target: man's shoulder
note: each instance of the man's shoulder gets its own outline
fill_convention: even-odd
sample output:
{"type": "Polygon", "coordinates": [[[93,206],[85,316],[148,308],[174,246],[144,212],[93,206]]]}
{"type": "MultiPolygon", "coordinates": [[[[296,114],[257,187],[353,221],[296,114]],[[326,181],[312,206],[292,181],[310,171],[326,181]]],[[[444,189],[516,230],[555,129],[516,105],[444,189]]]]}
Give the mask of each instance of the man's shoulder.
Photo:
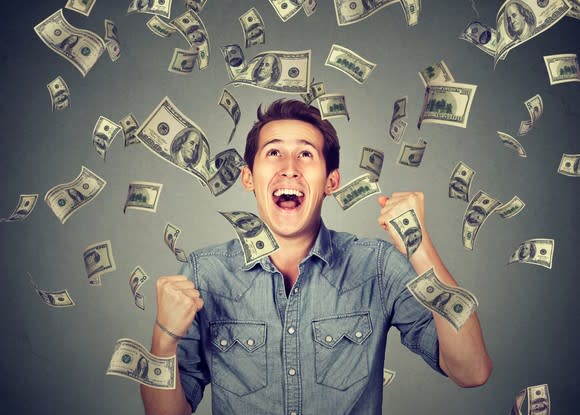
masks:
{"type": "Polygon", "coordinates": [[[226,262],[235,261],[240,258],[243,262],[243,251],[239,242],[237,239],[232,239],[222,243],[211,245],[193,250],[190,255],[198,261],[208,260],[207,259],[226,262]]]}
{"type": "Polygon", "coordinates": [[[385,249],[392,247],[391,243],[382,239],[374,237],[360,237],[357,235],[349,232],[329,230],[330,237],[333,249],[337,249],[344,252],[347,252],[351,250],[366,250],[368,249],[375,250],[380,248],[385,249]]]}

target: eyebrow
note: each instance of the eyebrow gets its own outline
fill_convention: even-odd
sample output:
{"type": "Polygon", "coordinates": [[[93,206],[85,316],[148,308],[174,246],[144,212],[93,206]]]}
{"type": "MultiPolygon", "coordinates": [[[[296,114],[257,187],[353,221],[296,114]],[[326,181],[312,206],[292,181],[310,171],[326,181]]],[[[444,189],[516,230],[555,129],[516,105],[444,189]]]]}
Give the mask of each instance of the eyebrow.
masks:
{"type": "MultiPolygon", "coordinates": [[[[263,144],[262,149],[271,144],[276,144],[285,142],[281,139],[278,138],[274,138],[263,144]]],[[[300,140],[296,140],[299,144],[306,145],[310,146],[317,150],[318,150],[312,143],[305,139],[298,139],[300,140]]]]}

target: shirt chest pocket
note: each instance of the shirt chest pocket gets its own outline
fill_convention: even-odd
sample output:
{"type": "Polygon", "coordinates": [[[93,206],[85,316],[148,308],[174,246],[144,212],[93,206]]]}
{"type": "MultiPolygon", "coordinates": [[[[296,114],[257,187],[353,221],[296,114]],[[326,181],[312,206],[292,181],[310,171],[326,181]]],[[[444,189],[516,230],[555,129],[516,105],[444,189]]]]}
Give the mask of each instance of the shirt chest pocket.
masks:
{"type": "Polygon", "coordinates": [[[371,320],[368,312],[362,312],[332,316],[312,321],[315,353],[315,371],[317,383],[341,390],[345,390],[355,383],[367,377],[369,373],[367,344],[365,344],[372,332],[371,320]]]}
{"type": "Polygon", "coordinates": [[[266,322],[231,321],[210,322],[211,350],[211,375],[213,383],[237,395],[242,396],[257,391],[267,385],[266,345],[266,322]]]}

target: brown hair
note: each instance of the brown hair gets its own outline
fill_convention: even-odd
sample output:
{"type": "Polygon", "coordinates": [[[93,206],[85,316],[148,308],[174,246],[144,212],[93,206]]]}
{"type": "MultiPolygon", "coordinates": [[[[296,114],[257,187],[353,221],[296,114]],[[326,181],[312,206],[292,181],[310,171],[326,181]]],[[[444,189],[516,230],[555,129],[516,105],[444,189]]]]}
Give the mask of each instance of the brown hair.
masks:
{"type": "Polygon", "coordinates": [[[267,123],[272,121],[290,119],[298,120],[306,122],[317,128],[322,134],[324,139],[323,152],[326,165],[327,174],[339,167],[339,154],[340,146],[336,130],[329,121],[321,119],[320,113],[318,109],[299,100],[290,100],[278,99],[270,104],[264,113],[261,104],[257,110],[257,120],[252,127],[247,136],[244,156],[244,160],[251,171],[253,168],[254,161],[258,148],[259,134],[262,127],[267,123]]]}

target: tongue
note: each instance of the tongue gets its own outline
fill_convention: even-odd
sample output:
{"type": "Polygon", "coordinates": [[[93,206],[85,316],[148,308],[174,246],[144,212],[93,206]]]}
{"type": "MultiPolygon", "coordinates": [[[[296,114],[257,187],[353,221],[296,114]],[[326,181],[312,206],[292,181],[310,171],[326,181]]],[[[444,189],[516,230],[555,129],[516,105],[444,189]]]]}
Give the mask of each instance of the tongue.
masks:
{"type": "Polygon", "coordinates": [[[288,209],[292,209],[297,207],[298,205],[297,201],[294,199],[290,199],[288,200],[283,200],[279,201],[278,205],[283,208],[288,209]]]}

